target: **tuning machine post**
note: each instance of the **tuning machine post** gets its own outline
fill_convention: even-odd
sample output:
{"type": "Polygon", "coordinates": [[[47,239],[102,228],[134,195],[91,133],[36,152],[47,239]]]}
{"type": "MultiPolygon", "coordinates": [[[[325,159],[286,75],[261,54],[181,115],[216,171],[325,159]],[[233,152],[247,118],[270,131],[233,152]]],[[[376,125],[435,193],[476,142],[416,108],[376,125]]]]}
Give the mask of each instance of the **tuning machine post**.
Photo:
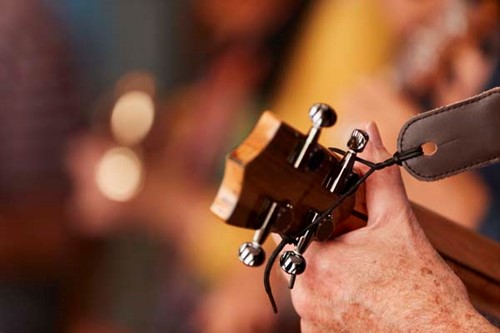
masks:
{"type": "Polygon", "coordinates": [[[362,152],[366,146],[369,140],[369,135],[365,131],[358,129],[354,129],[347,143],[348,150],[346,154],[339,163],[340,167],[333,171],[326,186],[333,193],[342,194],[346,189],[346,184],[348,184],[350,178],[353,173],[353,168],[357,154],[362,152]]]}
{"type": "MultiPolygon", "coordinates": [[[[307,230],[302,236],[298,238],[297,244],[294,250],[289,251],[285,251],[281,256],[280,261],[280,266],[284,272],[290,275],[289,288],[292,289],[295,282],[296,276],[302,274],[305,270],[307,265],[305,259],[303,255],[312,241],[315,239],[316,233],[318,229],[319,224],[307,230]]],[[[311,217],[311,223],[315,222],[319,215],[316,211],[311,217]]]]}
{"type": "Polygon", "coordinates": [[[309,130],[308,134],[298,153],[293,161],[293,166],[296,170],[300,167],[307,153],[312,145],[317,142],[319,137],[321,133],[321,128],[329,127],[333,126],[336,122],[337,116],[333,108],[326,104],[322,103],[316,103],[310,108],[309,112],[309,116],[312,122],[312,126],[309,130]]]}
{"type": "Polygon", "coordinates": [[[252,241],[243,243],[239,248],[238,252],[240,261],[247,266],[252,267],[257,267],[263,264],[266,258],[265,252],[262,246],[271,232],[271,227],[282,220],[290,219],[291,215],[292,205],[289,203],[270,201],[263,216],[261,227],[255,232],[252,241]]]}

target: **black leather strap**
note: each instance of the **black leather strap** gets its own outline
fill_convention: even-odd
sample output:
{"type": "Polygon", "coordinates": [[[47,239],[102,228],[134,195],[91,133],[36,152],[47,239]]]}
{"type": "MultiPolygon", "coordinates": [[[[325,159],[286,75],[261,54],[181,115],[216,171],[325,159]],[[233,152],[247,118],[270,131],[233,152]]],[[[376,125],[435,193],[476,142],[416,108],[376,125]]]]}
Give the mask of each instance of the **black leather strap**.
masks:
{"type": "Polygon", "coordinates": [[[435,143],[437,149],[434,154],[421,156],[404,162],[403,165],[408,172],[418,179],[422,180],[431,181],[443,178],[471,169],[494,163],[500,161],[500,87],[498,87],[463,101],[436,109],[411,118],[401,129],[398,140],[398,152],[404,152],[429,142],[435,143]]]}

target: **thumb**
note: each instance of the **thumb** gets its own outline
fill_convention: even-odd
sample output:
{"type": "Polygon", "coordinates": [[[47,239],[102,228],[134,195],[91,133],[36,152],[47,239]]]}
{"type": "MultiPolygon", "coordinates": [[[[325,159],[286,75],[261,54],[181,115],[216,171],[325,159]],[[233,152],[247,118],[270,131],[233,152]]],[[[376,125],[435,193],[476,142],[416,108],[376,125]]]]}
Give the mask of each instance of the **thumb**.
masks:
{"type": "MultiPolygon", "coordinates": [[[[368,224],[379,223],[383,223],[391,220],[387,217],[395,212],[410,208],[398,165],[394,165],[374,172],[366,181],[366,202],[369,219],[368,224]]],[[[365,128],[370,138],[370,140],[365,150],[361,156],[365,159],[374,162],[381,162],[390,158],[391,156],[384,146],[381,139],[377,126],[371,121],[365,128]]]]}

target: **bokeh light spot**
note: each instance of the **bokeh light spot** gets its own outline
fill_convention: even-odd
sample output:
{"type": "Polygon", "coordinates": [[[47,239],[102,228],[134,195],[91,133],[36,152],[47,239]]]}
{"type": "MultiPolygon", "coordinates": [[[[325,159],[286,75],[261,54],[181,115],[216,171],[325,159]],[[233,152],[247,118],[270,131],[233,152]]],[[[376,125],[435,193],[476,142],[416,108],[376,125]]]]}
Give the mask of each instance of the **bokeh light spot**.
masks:
{"type": "Polygon", "coordinates": [[[153,100],[151,96],[145,92],[141,91],[131,91],[121,96],[116,102],[111,115],[111,126],[112,132],[118,143],[125,145],[134,145],[139,143],[148,133],[153,125],[155,109],[153,100]]]}
{"type": "Polygon", "coordinates": [[[95,177],[97,185],[102,194],[109,199],[122,202],[130,200],[139,192],[142,187],[143,181],[143,170],[141,161],[137,155],[130,149],[121,147],[112,149],[106,152],[98,164],[95,177]]]}

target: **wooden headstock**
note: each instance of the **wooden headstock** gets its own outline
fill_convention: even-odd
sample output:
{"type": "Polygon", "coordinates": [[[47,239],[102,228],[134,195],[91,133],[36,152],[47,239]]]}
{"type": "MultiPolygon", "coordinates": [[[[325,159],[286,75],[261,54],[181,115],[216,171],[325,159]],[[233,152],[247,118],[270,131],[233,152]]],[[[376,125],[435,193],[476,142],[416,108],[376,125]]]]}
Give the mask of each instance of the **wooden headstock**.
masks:
{"type": "MultiPolygon", "coordinates": [[[[224,178],[211,209],[216,215],[230,225],[258,230],[252,243],[256,247],[255,251],[261,251],[260,246],[270,232],[295,237],[319,215],[328,209],[339,197],[342,192],[339,186],[333,188],[332,184],[342,169],[343,160],[316,142],[321,128],[335,122],[333,110],[323,104],[318,104],[311,109],[310,115],[314,125],[306,136],[279,120],[270,112],[264,113],[253,130],[243,143],[227,156],[224,178]],[[319,119],[318,111],[333,113],[332,117],[326,122],[323,115],[322,124],[319,119]]],[[[327,217],[323,219],[315,230],[312,239],[323,241],[340,234],[362,226],[363,223],[346,222],[354,207],[354,197],[349,197],[327,217]]],[[[341,177],[344,184],[357,178],[357,175],[350,170],[341,177]]],[[[245,261],[242,257],[240,248],[240,259],[249,266],[258,266],[264,259],[245,261]]]]}
{"type": "MultiPolygon", "coordinates": [[[[302,134],[279,120],[271,112],[265,112],[254,129],[244,142],[227,156],[225,173],[219,191],[211,208],[212,212],[229,224],[240,227],[258,229],[262,227],[262,222],[272,202],[277,202],[280,214],[272,228],[273,232],[292,235],[304,227],[303,220],[307,218],[311,211],[324,212],[339,196],[329,191],[325,185],[332,170],[338,167],[339,159],[325,148],[318,144],[311,147],[305,159],[305,163],[298,168],[294,168],[293,163],[295,157],[306,139],[306,135],[302,134]]],[[[355,200],[351,199],[333,213],[332,219],[339,222],[345,220],[350,214],[355,200]]]]}

